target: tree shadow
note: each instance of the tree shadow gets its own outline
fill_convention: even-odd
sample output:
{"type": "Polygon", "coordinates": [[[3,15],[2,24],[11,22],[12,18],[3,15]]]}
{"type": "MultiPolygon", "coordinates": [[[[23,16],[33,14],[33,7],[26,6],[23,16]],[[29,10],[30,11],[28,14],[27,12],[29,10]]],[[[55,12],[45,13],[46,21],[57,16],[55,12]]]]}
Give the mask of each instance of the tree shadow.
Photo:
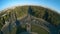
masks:
{"type": "Polygon", "coordinates": [[[0,34],[4,34],[3,33],[0,29],[0,34]]]}
{"type": "Polygon", "coordinates": [[[16,20],[15,24],[16,22],[17,31],[16,29],[16,34],[20,34],[21,32],[25,32],[26,30],[26,28],[22,28],[22,27],[20,23],[20,21],[16,20]]]}

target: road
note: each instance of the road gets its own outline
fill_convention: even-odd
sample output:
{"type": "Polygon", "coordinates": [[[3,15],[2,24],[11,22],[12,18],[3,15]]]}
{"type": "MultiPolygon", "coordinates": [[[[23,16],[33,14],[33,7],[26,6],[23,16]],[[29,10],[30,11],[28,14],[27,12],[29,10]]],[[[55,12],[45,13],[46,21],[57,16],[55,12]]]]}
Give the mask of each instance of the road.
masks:
{"type": "Polygon", "coordinates": [[[24,25],[25,23],[30,21],[27,21],[31,19],[31,24],[34,24],[43,28],[51,34],[59,34],[58,31],[60,30],[58,30],[60,27],[60,26],[58,27],[56,27],[48,22],[42,19],[31,16],[30,18],[28,17],[26,17],[21,20],[24,25]]]}
{"type": "MultiPolygon", "coordinates": [[[[42,19],[31,16],[27,16],[18,21],[22,24],[26,24],[27,22],[35,25],[43,28],[51,34],[58,34],[58,30],[60,27],[59,25],[59,27],[55,27],[55,26],[49,23],[42,19]]],[[[17,23],[16,21],[12,23],[5,24],[1,30],[6,34],[6,33],[9,34],[7,32],[11,31],[10,30],[10,27],[12,31],[13,27],[15,27],[19,24],[17,20],[17,23]]]]}

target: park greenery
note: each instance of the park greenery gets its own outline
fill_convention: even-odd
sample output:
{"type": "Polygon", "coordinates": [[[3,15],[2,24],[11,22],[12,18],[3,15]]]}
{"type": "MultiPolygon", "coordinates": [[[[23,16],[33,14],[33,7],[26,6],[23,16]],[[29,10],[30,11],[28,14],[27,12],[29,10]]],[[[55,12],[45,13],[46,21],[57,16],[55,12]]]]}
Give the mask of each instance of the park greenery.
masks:
{"type": "MultiPolygon", "coordinates": [[[[14,12],[12,11],[16,12],[17,18],[23,17],[24,16],[28,14],[29,7],[31,7],[31,9],[29,10],[33,11],[29,14],[38,18],[41,18],[49,23],[51,23],[51,24],[56,26],[60,25],[60,14],[58,13],[57,12],[57,11],[52,10],[48,8],[46,8],[39,6],[18,6],[13,9],[9,9],[4,11],[2,10],[0,14],[0,30],[4,24],[2,19],[1,16],[5,14],[7,14],[7,18],[5,15],[4,18],[6,20],[8,20],[10,13],[14,12]]],[[[47,34],[49,33],[45,31],[43,28],[39,27],[33,25],[32,27],[32,31],[36,31],[35,32],[37,31],[38,33],[45,34],[42,32],[45,32],[47,34]],[[40,31],[41,31],[41,32],[40,33],[40,31]]]]}

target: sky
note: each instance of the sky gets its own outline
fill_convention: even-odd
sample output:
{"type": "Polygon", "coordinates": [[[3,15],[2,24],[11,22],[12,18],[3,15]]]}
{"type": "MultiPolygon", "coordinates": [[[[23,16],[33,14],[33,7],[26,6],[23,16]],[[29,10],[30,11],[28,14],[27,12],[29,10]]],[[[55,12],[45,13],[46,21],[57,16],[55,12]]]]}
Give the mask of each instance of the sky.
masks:
{"type": "Polygon", "coordinates": [[[32,5],[41,6],[52,9],[53,10],[59,13],[60,13],[60,0],[0,0],[0,11],[5,9],[9,7],[16,6],[20,5],[18,6],[27,5],[32,5]]]}

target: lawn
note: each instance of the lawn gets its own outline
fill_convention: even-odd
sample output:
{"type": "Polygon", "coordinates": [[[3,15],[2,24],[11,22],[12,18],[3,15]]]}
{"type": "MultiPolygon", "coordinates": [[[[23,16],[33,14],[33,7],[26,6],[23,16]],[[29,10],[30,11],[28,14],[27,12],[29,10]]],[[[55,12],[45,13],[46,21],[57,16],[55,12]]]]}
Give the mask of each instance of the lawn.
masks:
{"type": "Polygon", "coordinates": [[[49,32],[48,32],[41,27],[34,25],[32,25],[32,32],[35,32],[39,34],[49,34],[49,32]]]}

